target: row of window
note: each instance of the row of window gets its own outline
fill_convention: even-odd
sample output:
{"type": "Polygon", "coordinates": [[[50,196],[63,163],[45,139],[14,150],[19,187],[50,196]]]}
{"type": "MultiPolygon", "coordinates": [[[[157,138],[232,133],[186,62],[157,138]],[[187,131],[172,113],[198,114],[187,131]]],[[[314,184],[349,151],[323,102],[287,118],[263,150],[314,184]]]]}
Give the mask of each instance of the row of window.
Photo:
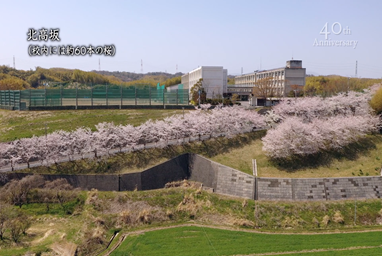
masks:
{"type": "Polygon", "coordinates": [[[239,92],[250,92],[253,90],[250,88],[227,88],[227,92],[232,92],[230,93],[239,92]]]}
{"type": "Polygon", "coordinates": [[[273,77],[273,79],[282,79],[286,78],[284,77],[285,71],[283,70],[279,70],[281,71],[275,71],[263,73],[257,73],[253,75],[242,76],[238,77],[235,78],[235,82],[238,83],[253,82],[259,79],[261,79],[269,77],[273,77]]]}

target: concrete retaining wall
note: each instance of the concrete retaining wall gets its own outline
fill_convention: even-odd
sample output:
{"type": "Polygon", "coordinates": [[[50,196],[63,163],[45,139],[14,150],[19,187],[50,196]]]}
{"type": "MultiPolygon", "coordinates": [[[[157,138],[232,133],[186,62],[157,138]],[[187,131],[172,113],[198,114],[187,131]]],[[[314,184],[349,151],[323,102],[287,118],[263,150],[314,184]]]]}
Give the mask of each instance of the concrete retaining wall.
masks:
{"type": "MultiPolygon", "coordinates": [[[[131,191],[136,189],[139,190],[145,190],[163,188],[166,183],[186,179],[189,177],[188,166],[188,153],[174,158],[166,162],[141,172],[118,175],[119,174],[101,175],[57,175],[43,174],[44,180],[53,180],[61,178],[67,179],[69,184],[76,188],[80,188],[86,190],[96,189],[102,191],[124,191],[128,190],[131,191]]],[[[14,179],[21,179],[26,176],[32,174],[24,173],[5,173],[7,181],[14,179]]],[[[7,182],[0,179],[0,186],[4,185],[7,182]]]]}
{"type": "MultiPolygon", "coordinates": [[[[72,186],[76,188],[80,188],[84,190],[90,190],[93,188],[103,191],[118,191],[119,185],[119,180],[118,175],[61,175],[47,174],[43,174],[43,176],[46,181],[50,181],[58,179],[63,178],[67,179],[68,183],[72,185],[72,186]]],[[[5,173],[7,177],[7,181],[14,179],[21,179],[24,177],[33,174],[27,173],[5,173]]],[[[3,186],[6,182],[0,182],[0,186],[3,186]]]]}
{"type": "Polygon", "coordinates": [[[189,154],[189,174],[190,172],[189,180],[195,181],[203,183],[203,185],[207,187],[212,188],[213,188],[215,192],[217,188],[217,178],[218,166],[212,161],[198,155],[194,154],[189,154]]]}
{"type": "MultiPolygon", "coordinates": [[[[355,199],[381,198],[382,188],[382,177],[377,176],[369,177],[327,178],[303,179],[273,178],[256,178],[253,176],[215,162],[195,154],[185,154],[174,158],[166,162],[141,172],[117,175],[43,175],[46,180],[52,180],[65,177],[72,186],[87,190],[94,188],[103,191],[123,191],[136,189],[141,190],[158,189],[164,187],[166,183],[186,179],[203,183],[204,186],[212,188],[216,193],[260,200],[289,200],[304,201],[355,199]]],[[[5,173],[7,180],[15,179],[19,179],[31,174],[19,173],[5,173]]],[[[5,185],[4,177],[0,175],[0,186],[5,185]]]]}
{"type": "Polygon", "coordinates": [[[229,195],[247,198],[254,198],[254,184],[255,180],[253,176],[247,174],[229,167],[220,164],[207,159],[201,156],[193,154],[191,154],[189,159],[190,163],[190,180],[201,182],[205,186],[213,188],[216,193],[229,195]]]}
{"type": "Polygon", "coordinates": [[[291,179],[269,178],[257,178],[258,189],[257,190],[257,196],[259,200],[295,200],[299,201],[312,200],[328,200],[357,199],[381,198],[382,177],[378,176],[371,177],[359,177],[337,178],[325,178],[303,179],[291,179]]]}
{"type": "Polygon", "coordinates": [[[174,181],[180,181],[178,180],[188,179],[189,175],[188,166],[188,154],[183,154],[166,162],[151,168],[142,172],[141,173],[141,187],[138,189],[145,190],[164,188],[166,183],[174,181]]]}

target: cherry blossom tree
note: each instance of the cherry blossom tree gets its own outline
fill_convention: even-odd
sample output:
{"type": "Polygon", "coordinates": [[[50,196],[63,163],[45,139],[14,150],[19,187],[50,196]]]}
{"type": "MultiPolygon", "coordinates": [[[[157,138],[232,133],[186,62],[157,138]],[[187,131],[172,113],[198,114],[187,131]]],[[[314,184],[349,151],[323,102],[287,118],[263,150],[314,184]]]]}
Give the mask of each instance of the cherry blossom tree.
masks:
{"type": "Polygon", "coordinates": [[[110,154],[117,151],[121,152],[124,148],[133,150],[139,145],[144,145],[153,143],[158,147],[164,147],[170,141],[176,140],[175,144],[186,143],[186,138],[209,135],[209,137],[220,136],[230,136],[251,131],[255,128],[260,128],[265,127],[264,118],[255,111],[249,111],[237,106],[231,107],[217,107],[212,110],[206,110],[210,107],[207,104],[202,106],[204,110],[196,110],[183,115],[175,115],[159,120],[154,121],[150,120],[136,127],[129,125],[115,125],[112,123],[100,123],[96,125],[96,131],[92,132],[89,128],[79,128],[73,131],[64,131],[60,130],[44,136],[17,140],[10,143],[2,143],[0,149],[0,166],[12,165],[25,163],[29,166],[30,161],[39,161],[44,165],[56,164],[64,159],[71,161],[93,155],[96,157],[102,154],[110,154]]]}
{"type": "Polygon", "coordinates": [[[371,97],[375,90],[370,90],[362,93],[351,91],[347,93],[341,93],[335,96],[327,98],[317,97],[309,97],[284,100],[270,111],[265,118],[265,122],[273,128],[267,132],[267,134],[263,139],[263,149],[270,158],[286,158],[296,155],[307,155],[316,153],[322,150],[340,149],[364,136],[368,133],[375,131],[381,126],[377,116],[373,115],[369,103],[371,97]]]}

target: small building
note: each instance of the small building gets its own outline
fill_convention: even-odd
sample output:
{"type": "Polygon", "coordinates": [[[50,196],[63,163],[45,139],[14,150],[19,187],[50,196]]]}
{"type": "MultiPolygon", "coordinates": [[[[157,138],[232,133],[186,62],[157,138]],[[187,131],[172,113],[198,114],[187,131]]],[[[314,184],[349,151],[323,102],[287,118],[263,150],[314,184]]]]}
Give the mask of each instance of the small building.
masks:
{"type": "Polygon", "coordinates": [[[227,69],[225,69],[221,66],[202,66],[195,69],[186,74],[181,77],[181,82],[184,86],[184,89],[188,89],[190,93],[192,87],[202,78],[203,80],[202,85],[205,90],[207,94],[207,98],[213,98],[222,97],[227,91],[227,69]]]}

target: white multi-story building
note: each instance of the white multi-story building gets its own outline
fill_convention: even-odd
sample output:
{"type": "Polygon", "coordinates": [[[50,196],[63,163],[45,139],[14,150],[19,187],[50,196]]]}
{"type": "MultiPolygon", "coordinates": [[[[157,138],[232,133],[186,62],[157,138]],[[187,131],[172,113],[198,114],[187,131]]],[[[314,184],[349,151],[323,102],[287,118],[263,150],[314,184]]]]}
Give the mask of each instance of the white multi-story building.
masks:
{"type": "Polygon", "coordinates": [[[184,86],[184,89],[188,89],[190,93],[190,89],[202,78],[203,80],[202,84],[207,94],[207,98],[215,98],[224,94],[227,90],[227,69],[223,69],[223,67],[219,66],[202,66],[195,69],[186,74],[181,77],[181,82],[184,86]]]}
{"type": "Polygon", "coordinates": [[[267,70],[259,71],[255,71],[255,72],[238,76],[235,77],[235,85],[229,91],[239,89],[239,87],[246,87],[248,88],[256,86],[256,82],[259,80],[270,77],[272,82],[272,87],[274,87],[276,94],[280,96],[287,96],[292,89],[292,85],[304,86],[305,84],[306,69],[302,67],[302,60],[288,60],[285,67],[267,70]]]}

